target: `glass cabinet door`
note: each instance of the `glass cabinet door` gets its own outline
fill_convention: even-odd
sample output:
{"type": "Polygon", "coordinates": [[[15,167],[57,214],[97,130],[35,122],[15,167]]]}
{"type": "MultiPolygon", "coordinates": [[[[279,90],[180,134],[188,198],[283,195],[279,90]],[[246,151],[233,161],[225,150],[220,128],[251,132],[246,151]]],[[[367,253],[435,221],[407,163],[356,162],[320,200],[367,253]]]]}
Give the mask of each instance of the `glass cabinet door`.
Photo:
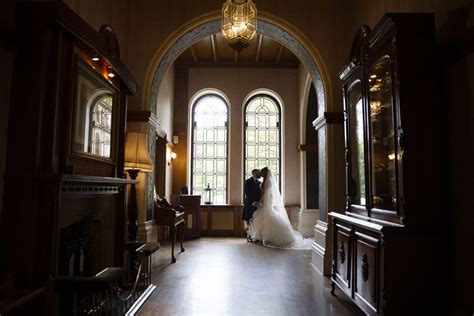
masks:
{"type": "Polygon", "coordinates": [[[387,54],[377,60],[368,71],[369,102],[370,138],[371,156],[371,190],[372,208],[388,210],[396,210],[396,171],[395,169],[396,161],[394,125],[393,95],[392,86],[392,59],[387,54]]]}
{"type": "Polygon", "coordinates": [[[362,85],[360,81],[356,81],[349,89],[347,94],[348,98],[349,122],[349,131],[350,159],[350,168],[351,168],[349,181],[350,195],[350,203],[353,204],[364,206],[366,205],[365,172],[365,159],[363,114],[362,91],[362,85]]]}

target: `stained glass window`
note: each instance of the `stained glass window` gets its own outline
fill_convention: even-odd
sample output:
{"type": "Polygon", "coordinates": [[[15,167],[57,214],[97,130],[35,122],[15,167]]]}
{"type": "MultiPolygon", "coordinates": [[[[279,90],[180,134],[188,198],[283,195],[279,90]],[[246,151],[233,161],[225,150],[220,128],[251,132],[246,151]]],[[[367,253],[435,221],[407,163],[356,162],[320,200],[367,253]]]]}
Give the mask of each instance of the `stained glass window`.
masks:
{"type": "Polygon", "coordinates": [[[267,167],[271,170],[278,183],[280,183],[281,167],[280,163],[281,151],[280,143],[281,133],[281,125],[280,106],[276,99],[267,95],[256,95],[247,102],[245,110],[245,179],[250,178],[252,169],[267,167]]]}
{"type": "Polygon", "coordinates": [[[90,121],[91,123],[92,131],[89,135],[90,139],[89,143],[91,147],[88,151],[94,154],[105,157],[110,157],[111,132],[111,128],[112,106],[112,96],[108,95],[100,98],[95,104],[91,112],[91,117],[90,121]]]}
{"type": "Polygon", "coordinates": [[[192,194],[201,195],[203,203],[204,201],[204,189],[209,185],[212,190],[212,197],[213,203],[219,204],[223,204],[227,203],[227,152],[228,124],[228,107],[223,98],[215,94],[208,94],[199,98],[193,105],[192,132],[192,173],[191,180],[192,194]]]}

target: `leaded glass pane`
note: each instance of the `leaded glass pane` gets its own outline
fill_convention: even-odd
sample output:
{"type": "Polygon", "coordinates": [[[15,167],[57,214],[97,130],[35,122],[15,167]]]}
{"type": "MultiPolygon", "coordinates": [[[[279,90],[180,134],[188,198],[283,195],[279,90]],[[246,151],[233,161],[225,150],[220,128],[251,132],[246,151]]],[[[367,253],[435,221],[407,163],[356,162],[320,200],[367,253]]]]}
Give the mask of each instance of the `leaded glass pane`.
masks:
{"type": "Polygon", "coordinates": [[[194,153],[195,157],[200,157],[200,158],[204,156],[204,152],[203,145],[199,145],[197,144],[195,145],[195,149],[194,153]]]}
{"type": "Polygon", "coordinates": [[[90,145],[89,152],[93,153],[93,154],[105,157],[110,157],[110,140],[111,136],[112,100],[112,96],[108,95],[107,96],[100,98],[94,106],[91,114],[92,130],[90,134],[90,145]]]}
{"type": "Polygon", "coordinates": [[[227,123],[228,111],[227,106],[221,98],[215,95],[210,94],[199,99],[193,106],[193,117],[194,121],[192,133],[193,145],[193,149],[192,157],[193,161],[192,180],[192,194],[200,194],[204,200],[203,191],[208,184],[213,190],[213,197],[214,203],[226,203],[226,182],[227,172],[226,168],[227,150],[227,123]],[[216,179],[220,176],[220,180],[216,179]]]}
{"type": "Polygon", "coordinates": [[[208,158],[212,158],[214,155],[214,144],[212,144],[206,143],[206,157],[208,158]]]}
{"type": "Polygon", "coordinates": [[[216,165],[216,171],[219,173],[225,173],[226,169],[226,167],[225,160],[217,160],[216,165]]]}
{"type": "Polygon", "coordinates": [[[280,109],[279,105],[273,98],[263,95],[259,95],[248,102],[245,113],[246,129],[245,134],[245,178],[251,177],[251,171],[256,168],[260,169],[266,166],[271,169],[277,180],[279,181],[280,169],[280,109]]]}

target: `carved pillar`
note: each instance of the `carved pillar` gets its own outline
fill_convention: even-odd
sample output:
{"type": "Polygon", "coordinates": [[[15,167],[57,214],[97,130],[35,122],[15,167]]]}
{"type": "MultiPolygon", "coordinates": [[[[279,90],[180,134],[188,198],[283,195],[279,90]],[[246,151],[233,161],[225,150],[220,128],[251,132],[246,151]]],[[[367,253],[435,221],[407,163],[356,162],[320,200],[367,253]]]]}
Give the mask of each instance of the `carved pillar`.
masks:
{"type": "Polygon", "coordinates": [[[327,214],[331,211],[340,211],[344,209],[344,184],[345,179],[344,156],[343,113],[329,112],[325,112],[313,122],[313,126],[316,130],[318,135],[318,152],[319,164],[318,168],[319,180],[319,219],[314,228],[315,241],[313,245],[312,254],[312,264],[322,275],[330,275],[331,265],[331,248],[326,246],[331,244],[331,226],[327,224],[328,220],[327,214]]]}

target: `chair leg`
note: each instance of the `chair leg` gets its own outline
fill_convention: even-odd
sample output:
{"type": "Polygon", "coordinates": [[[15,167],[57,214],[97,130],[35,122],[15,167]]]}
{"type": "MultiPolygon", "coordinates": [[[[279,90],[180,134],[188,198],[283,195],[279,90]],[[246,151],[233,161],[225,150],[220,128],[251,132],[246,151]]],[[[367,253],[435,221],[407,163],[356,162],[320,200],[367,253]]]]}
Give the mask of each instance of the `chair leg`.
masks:
{"type": "Polygon", "coordinates": [[[172,243],[172,247],[171,252],[172,250],[172,263],[175,263],[176,261],[176,259],[174,255],[174,246],[176,238],[176,226],[172,225],[174,226],[171,226],[171,230],[172,236],[171,235],[172,243]]]}
{"type": "Polygon", "coordinates": [[[183,246],[184,234],[185,223],[183,223],[185,222],[181,223],[181,228],[180,226],[181,232],[181,252],[184,252],[185,250],[183,246]]]}

